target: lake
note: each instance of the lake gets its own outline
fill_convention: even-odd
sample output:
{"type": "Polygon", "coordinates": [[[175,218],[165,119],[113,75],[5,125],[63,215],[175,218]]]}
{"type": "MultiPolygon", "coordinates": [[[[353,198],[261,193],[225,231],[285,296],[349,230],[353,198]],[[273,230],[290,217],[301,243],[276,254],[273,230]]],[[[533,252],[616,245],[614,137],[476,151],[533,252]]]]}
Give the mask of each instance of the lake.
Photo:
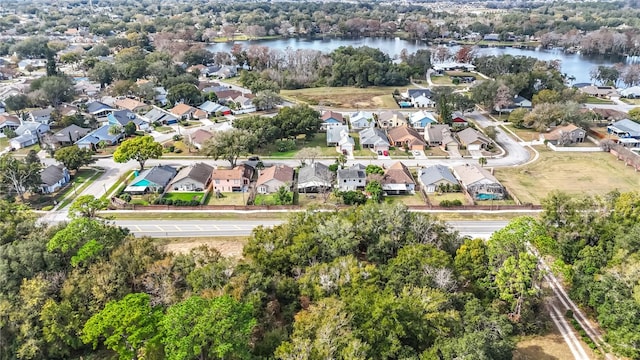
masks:
{"type": "MultiPolygon", "coordinates": [[[[398,57],[403,49],[407,49],[408,52],[412,53],[420,49],[430,48],[420,41],[410,41],[397,38],[369,38],[347,39],[334,38],[328,39],[307,39],[289,38],[287,39],[278,39],[247,41],[237,42],[246,47],[253,45],[261,45],[277,49],[311,49],[329,52],[334,50],[341,46],[367,46],[379,49],[393,58],[398,57]]],[[[546,61],[557,59],[561,61],[562,72],[575,77],[575,83],[591,82],[589,73],[592,68],[599,65],[611,65],[617,62],[638,62],[639,58],[620,58],[601,56],[592,56],[565,53],[561,50],[532,50],[513,48],[477,48],[476,53],[480,55],[495,55],[508,54],[516,56],[530,56],[546,61]]],[[[229,41],[228,43],[215,43],[208,46],[209,50],[214,52],[229,51],[234,43],[229,41]]],[[[455,52],[459,47],[452,46],[450,51],[455,52]]]]}

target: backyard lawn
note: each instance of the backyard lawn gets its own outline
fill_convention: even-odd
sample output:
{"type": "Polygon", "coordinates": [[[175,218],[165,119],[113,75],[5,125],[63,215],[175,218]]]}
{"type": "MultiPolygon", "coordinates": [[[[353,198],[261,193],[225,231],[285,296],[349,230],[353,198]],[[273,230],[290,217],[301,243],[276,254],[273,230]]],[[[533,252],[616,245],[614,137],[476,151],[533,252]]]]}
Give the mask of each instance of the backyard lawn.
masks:
{"type": "Polygon", "coordinates": [[[544,147],[540,146],[535,148],[540,152],[540,158],[535,162],[525,166],[510,168],[496,169],[495,176],[523,203],[540,204],[542,199],[553,190],[557,190],[572,194],[598,194],[602,195],[614,190],[618,190],[622,192],[637,190],[640,182],[640,174],[616,159],[611,154],[602,152],[572,153],[554,152],[544,147]]]}
{"type": "Polygon", "coordinates": [[[614,102],[610,100],[596,97],[592,96],[588,96],[586,100],[586,103],[589,104],[614,104],[614,102]]]}
{"type": "Polygon", "coordinates": [[[9,139],[6,137],[0,137],[0,150],[1,150],[9,146],[9,139]]]}
{"type": "Polygon", "coordinates": [[[411,195],[390,195],[385,197],[384,200],[385,203],[401,203],[409,206],[414,205],[427,205],[420,193],[416,192],[415,194],[411,195]]]}
{"type": "Polygon", "coordinates": [[[223,197],[221,198],[216,198],[215,194],[209,197],[208,205],[236,205],[241,206],[246,205],[246,201],[248,197],[248,193],[235,192],[231,193],[222,193],[223,197]]]}
{"type": "Polygon", "coordinates": [[[459,192],[455,193],[436,193],[428,194],[427,196],[431,205],[438,206],[441,202],[445,200],[450,201],[458,200],[464,205],[469,205],[467,198],[463,193],[459,192]]]}
{"type": "Polygon", "coordinates": [[[201,201],[202,197],[204,196],[204,192],[168,192],[164,194],[164,199],[168,199],[186,201],[193,201],[191,200],[201,201]]]}
{"type": "Polygon", "coordinates": [[[369,87],[365,88],[347,87],[324,87],[281,91],[282,96],[293,101],[306,103],[310,105],[316,105],[355,109],[360,108],[399,108],[391,96],[395,89],[402,91],[405,87],[390,87],[369,87]]]}
{"type": "MultiPolygon", "coordinates": [[[[540,133],[539,132],[532,129],[525,129],[517,128],[512,125],[502,125],[503,127],[508,129],[509,130],[514,133],[524,141],[528,141],[537,140],[539,139],[540,133]]],[[[510,131],[506,131],[508,132],[506,133],[510,135],[510,131]]]]}

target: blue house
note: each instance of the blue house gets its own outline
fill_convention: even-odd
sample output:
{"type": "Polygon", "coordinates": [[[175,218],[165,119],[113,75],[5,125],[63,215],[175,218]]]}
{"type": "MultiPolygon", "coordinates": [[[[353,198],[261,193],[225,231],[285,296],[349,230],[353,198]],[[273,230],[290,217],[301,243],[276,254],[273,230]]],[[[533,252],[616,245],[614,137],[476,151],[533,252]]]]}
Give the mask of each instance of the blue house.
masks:
{"type": "Polygon", "coordinates": [[[80,148],[95,150],[95,149],[100,142],[103,141],[108,145],[114,145],[120,142],[124,137],[123,133],[111,134],[109,132],[110,125],[107,124],[91,132],[82,138],[78,140],[75,144],[80,148]]]}
{"type": "Polygon", "coordinates": [[[98,101],[94,101],[87,104],[87,112],[91,115],[95,116],[96,117],[104,117],[111,113],[114,109],[110,106],[98,101]]]}
{"type": "Polygon", "coordinates": [[[155,107],[151,110],[142,116],[147,119],[151,124],[156,122],[167,125],[175,124],[178,122],[178,118],[172,114],[169,113],[159,108],[155,107]]]}
{"type": "Polygon", "coordinates": [[[146,121],[140,118],[134,113],[127,110],[121,110],[115,111],[107,115],[108,123],[110,125],[116,125],[124,127],[129,123],[132,122],[136,125],[136,129],[143,131],[149,129],[149,122],[146,121]]]}
{"type": "Polygon", "coordinates": [[[637,123],[629,119],[624,119],[616,122],[608,126],[607,129],[608,133],[617,135],[620,138],[627,138],[640,139],[640,124],[637,123]]]}
{"type": "Polygon", "coordinates": [[[322,129],[327,130],[335,126],[342,125],[344,124],[344,119],[342,115],[342,114],[336,112],[330,111],[326,111],[322,114],[321,118],[322,122],[321,127],[322,129]]]}
{"type": "Polygon", "coordinates": [[[432,113],[423,110],[414,113],[410,115],[409,120],[410,125],[415,128],[426,128],[428,124],[437,123],[437,119],[435,117],[432,113]]]}
{"type": "Polygon", "coordinates": [[[167,186],[176,175],[178,171],[174,168],[166,165],[161,165],[148,169],[144,170],[138,174],[128,186],[124,190],[124,192],[132,194],[144,194],[150,192],[164,192],[167,186]]]}

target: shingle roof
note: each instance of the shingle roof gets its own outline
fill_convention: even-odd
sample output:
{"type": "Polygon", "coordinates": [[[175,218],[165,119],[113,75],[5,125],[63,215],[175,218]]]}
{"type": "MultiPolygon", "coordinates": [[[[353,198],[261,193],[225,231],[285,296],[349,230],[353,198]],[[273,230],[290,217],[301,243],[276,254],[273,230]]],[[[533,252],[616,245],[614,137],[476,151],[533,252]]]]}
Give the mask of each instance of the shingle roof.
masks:
{"type": "Polygon", "coordinates": [[[177,120],[177,118],[172,114],[166,112],[158,108],[153,108],[143,116],[146,118],[151,122],[157,122],[155,121],[164,122],[168,122],[177,120]]]}
{"type": "Polygon", "coordinates": [[[128,110],[133,111],[141,107],[143,107],[147,106],[146,104],[141,102],[134,99],[127,98],[121,99],[120,99],[114,102],[115,106],[128,110]]]}
{"type": "Polygon", "coordinates": [[[340,113],[332,111],[326,111],[322,114],[321,118],[323,121],[327,121],[327,120],[332,118],[340,122],[343,122],[343,115],[340,113]]]}
{"type": "Polygon", "coordinates": [[[189,105],[185,104],[179,104],[170,110],[171,113],[175,115],[182,116],[188,113],[193,112],[197,109],[189,105]]]}
{"type": "Polygon", "coordinates": [[[54,185],[64,178],[64,166],[60,165],[50,165],[42,170],[40,174],[41,178],[42,184],[49,186],[54,185]]]}
{"type": "Polygon", "coordinates": [[[74,124],[71,125],[60,130],[54,133],[54,137],[57,141],[61,142],[65,142],[70,141],[72,142],[77,140],[88,134],[90,130],[85,128],[80,127],[74,124]]]}
{"type": "Polygon", "coordinates": [[[408,168],[401,162],[396,162],[385,171],[382,181],[382,184],[415,184],[412,176],[408,168]]]}
{"type": "Polygon", "coordinates": [[[213,136],[213,134],[207,131],[202,129],[198,129],[190,135],[190,136],[192,143],[197,144],[202,144],[213,136]]]}
{"type": "Polygon", "coordinates": [[[155,167],[150,169],[144,170],[133,180],[131,184],[134,184],[141,180],[145,179],[157,185],[165,188],[174,177],[178,173],[176,169],[170,166],[166,165],[153,166],[155,167]]]}
{"type": "Polygon", "coordinates": [[[432,98],[432,92],[428,89],[408,89],[407,92],[408,97],[413,98],[420,96],[424,96],[428,98],[432,98]]]}
{"type": "Polygon", "coordinates": [[[436,165],[426,168],[419,170],[419,177],[422,184],[426,186],[427,185],[433,184],[439,181],[444,180],[454,184],[458,184],[458,181],[453,174],[449,168],[443,165],[436,165]]]}
{"type": "Polygon", "coordinates": [[[298,183],[304,183],[317,177],[327,182],[331,180],[332,176],[327,165],[321,163],[315,162],[313,164],[300,168],[298,178],[298,183]]]}
{"type": "Polygon", "coordinates": [[[409,145],[427,145],[423,139],[420,135],[417,130],[414,129],[407,126],[401,126],[389,130],[388,135],[392,142],[403,141],[409,141],[409,145]]]}
{"type": "Polygon", "coordinates": [[[476,130],[472,128],[467,128],[457,133],[458,137],[463,145],[467,145],[479,140],[483,143],[488,145],[492,141],[483,134],[476,130]]]}
{"type": "Polygon", "coordinates": [[[39,109],[31,111],[31,114],[35,117],[46,116],[50,116],[51,114],[54,110],[54,108],[47,108],[43,109],[39,109]]]}
{"type": "Polygon", "coordinates": [[[557,127],[548,133],[544,134],[543,135],[545,140],[558,140],[560,139],[562,134],[565,133],[570,133],[574,131],[579,129],[582,130],[582,129],[573,124],[567,124],[569,125],[561,126],[557,127]]]}
{"type": "Polygon", "coordinates": [[[499,183],[499,181],[485,169],[476,164],[466,164],[464,165],[460,165],[453,168],[457,176],[463,184],[467,187],[480,181],[488,182],[493,183],[499,183]]]}
{"type": "Polygon", "coordinates": [[[327,139],[326,138],[327,143],[337,143],[341,138],[342,137],[342,133],[345,132],[348,134],[348,127],[345,125],[338,125],[333,127],[328,130],[326,135],[327,139]]]}
{"type": "Polygon", "coordinates": [[[360,169],[350,168],[346,168],[348,169],[339,169],[337,172],[337,176],[338,180],[347,179],[366,179],[366,173],[364,170],[360,169]]]}
{"type": "Polygon", "coordinates": [[[94,101],[95,102],[88,103],[87,106],[87,112],[92,113],[96,113],[105,110],[113,110],[110,106],[103,103],[102,102],[94,101]]]}
{"type": "Polygon", "coordinates": [[[388,139],[385,133],[381,129],[377,128],[368,128],[359,132],[360,140],[360,145],[389,145],[388,139]]]}
{"type": "Polygon", "coordinates": [[[214,169],[213,167],[204,163],[198,163],[191,165],[184,168],[179,171],[172,181],[172,184],[187,178],[194,180],[203,184],[206,184],[211,176],[214,169]]]}
{"type": "Polygon", "coordinates": [[[617,129],[630,134],[630,136],[635,137],[640,136],[640,124],[637,123],[629,119],[624,119],[616,122],[610,125],[611,127],[615,127],[617,129]]]}
{"type": "Polygon", "coordinates": [[[294,175],[294,169],[286,165],[274,165],[263,170],[260,175],[257,181],[257,187],[273,179],[286,183],[288,182],[292,182],[294,175]]]}

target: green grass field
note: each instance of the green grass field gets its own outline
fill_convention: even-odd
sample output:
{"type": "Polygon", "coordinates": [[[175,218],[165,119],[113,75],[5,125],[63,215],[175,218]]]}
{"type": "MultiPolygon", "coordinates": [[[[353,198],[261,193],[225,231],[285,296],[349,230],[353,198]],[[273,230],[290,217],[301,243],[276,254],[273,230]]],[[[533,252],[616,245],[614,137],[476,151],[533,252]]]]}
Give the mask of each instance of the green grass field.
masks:
{"type": "Polygon", "coordinates": [[[242,206],[246,205],[246,201],[249,194],[247,193],[233,192],[235,193],[223,193],[223,198],[216,198],[215,196],[211,196],[208,202],[208,205],[235,205],[242,206]]]}
{"type": "Polygon", "coordinates": [[[587,97],[586,103],[591,104],[614,104],[614,102],[610,100],[606,99],[599,98],[597,97],[596,97],[591,96],[587,97]]]}
{"type": "Polygon", "coordinates": [[[463,205],[469,205],[468,201],[464,194],[460,192],[456,193],[444,193],[440,194],[436,193],[428,194],[427,196],[429,200],[432,205],[437,206],[444,200],[450,201],[457,200],[461,201],[463,205]]]}
{"type": "MultiPolygon", "coordinates": [[[[538,140],[540,135],[540,133],[532,129],[523,129],[517,128],[511,125],[501,125],[517,135],[521,140],[526,141],[538,140]]],[[[510,135],[509,131],[506,133],[510,135]]]]}
{"type": "Polygon", "coordinates": [[[610,191],[617,190],[624,192],[637,190],[640,183],[640,173],[636,172],[630,167],[626,167],[623,162],[617,160],[611,154],[602,152],[577,153],[555,152],[543,147],[536,147],[540,154],[540,158],[534,163],[519,167],[496,169],[495,175],[521,202],[537,204],[553,190],[557,190],[576,195],[603,195],[610,191]]]}
{"type": "Polygon", "coordinates": [[[630,105],[640,105],[640,99],[633,99],[625,98],[621,98],[620,100],[630,105]]]}
{"type": "Polygon", "coordinates": [[[178,200],[185,201],[190,201],[195,200],[200,201],[204,195],[204,193],[202,192],[166,192],[163,197],[166,199],[178,200]]]}

